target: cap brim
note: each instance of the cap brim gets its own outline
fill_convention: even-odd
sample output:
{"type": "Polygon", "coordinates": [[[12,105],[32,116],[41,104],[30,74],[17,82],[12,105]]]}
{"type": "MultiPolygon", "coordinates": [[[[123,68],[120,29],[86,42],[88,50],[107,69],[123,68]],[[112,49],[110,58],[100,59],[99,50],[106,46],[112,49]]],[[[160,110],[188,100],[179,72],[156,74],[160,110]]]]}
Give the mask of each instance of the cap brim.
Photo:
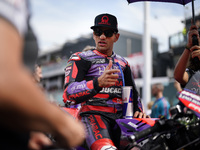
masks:
{"type": "Polygon", "coordinates": [[[97,26],[92,26],[89,28],[93,29],[99,27],[106,27],[112,29],[117,32],[118,32],[118,29],[113,28],[109,27],[108,27],[104,25],[101,26],[101,25],[97,26]]]}

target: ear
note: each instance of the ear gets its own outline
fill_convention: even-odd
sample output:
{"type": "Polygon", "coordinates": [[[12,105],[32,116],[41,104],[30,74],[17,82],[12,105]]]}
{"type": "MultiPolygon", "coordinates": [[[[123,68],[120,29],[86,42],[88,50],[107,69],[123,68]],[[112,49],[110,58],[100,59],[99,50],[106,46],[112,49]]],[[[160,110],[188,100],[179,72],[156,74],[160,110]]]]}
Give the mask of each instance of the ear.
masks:
{"type": "Polygon", "coordinates": [[[116,35],[115,33],[115,38],[114,42],[117,42],[119,38],[120,34],[118,32],[116,35]]]}

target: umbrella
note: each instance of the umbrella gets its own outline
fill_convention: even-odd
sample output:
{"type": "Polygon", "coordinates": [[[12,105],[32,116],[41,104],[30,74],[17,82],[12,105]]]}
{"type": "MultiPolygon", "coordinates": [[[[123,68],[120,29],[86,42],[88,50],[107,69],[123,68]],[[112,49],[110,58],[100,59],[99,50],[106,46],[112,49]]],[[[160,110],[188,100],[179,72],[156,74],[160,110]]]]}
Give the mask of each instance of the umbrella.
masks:
{"type": "Polygon", "coordinates": [[[129,4],[130,3],[137,2],[141,1],[139,2],[143,1],[147,1],[158,2],[162,2],[175,3],[183,5],[185,5],[190,2],[192,2],[192,12],[193,24],[195,21],[194,6],[194,0],[127,0],[129,4]]]}
{"type": "MultiPolygon", "coordinates": [[[[144,0],[147,1],[152,1],[159,2],[163,2],[176,3],[184,5],[192,1],[193,0],[144,0]]],[[[141,0],[127,0],[129,3],[143,1],[141,0]]]]}

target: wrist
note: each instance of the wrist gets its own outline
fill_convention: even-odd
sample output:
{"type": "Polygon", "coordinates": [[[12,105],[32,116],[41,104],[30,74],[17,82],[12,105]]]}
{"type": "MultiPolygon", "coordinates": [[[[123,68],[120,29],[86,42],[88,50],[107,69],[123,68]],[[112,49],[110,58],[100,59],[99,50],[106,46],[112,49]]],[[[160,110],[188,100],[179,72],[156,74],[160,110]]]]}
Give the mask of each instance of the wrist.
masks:
{"type": "Polygon", "coordinates": [[[187,51],[188,49],[190,53],[192,51],[190,49],[192,48],[186,45],[185,48],[187,51]]]}
{"type": "Polygon", "coordinates": [[[93,84],[95,91],[100,92],[98,91],[102,90],[102,88],[100,84],[99,85],[100,81],[99,83],[99,78],[95,78],[93,81],[93,84]]]}

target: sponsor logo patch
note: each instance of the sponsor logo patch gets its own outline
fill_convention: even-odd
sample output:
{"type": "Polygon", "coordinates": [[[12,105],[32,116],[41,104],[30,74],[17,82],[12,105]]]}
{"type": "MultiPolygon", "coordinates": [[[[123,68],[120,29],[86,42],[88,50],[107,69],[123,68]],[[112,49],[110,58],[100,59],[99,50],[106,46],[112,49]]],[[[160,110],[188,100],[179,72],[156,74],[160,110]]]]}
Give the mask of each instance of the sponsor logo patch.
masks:
{"type": "Polygon", "coordinates": [[[114,93],[121,94],[122,90],[121,92],[121,88],[116,88],[110,87],[112,88],[104,88],[99,92],[102,93],[114,93]]]}

